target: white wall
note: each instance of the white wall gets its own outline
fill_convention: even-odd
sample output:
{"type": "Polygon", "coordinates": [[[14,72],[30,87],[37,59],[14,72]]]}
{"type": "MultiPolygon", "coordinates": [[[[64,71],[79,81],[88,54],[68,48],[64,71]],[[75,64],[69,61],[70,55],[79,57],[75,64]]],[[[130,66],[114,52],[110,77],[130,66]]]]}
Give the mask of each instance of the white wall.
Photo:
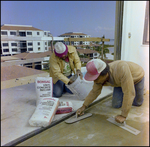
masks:
{"type": "Polygon", "coordinates": [[[146,91],[149,90],[149,45],[143,45],[143,41],[144,27],[145,17],[146,1],[124,1],[123,28],[122,44],[121,53],[121,60],[131,61],[136,63],[142,66],[145,72],[145,87],[146,91]],[[129,32],[131,35],[131,37],[129,39],[128,34],[129,32]]]}

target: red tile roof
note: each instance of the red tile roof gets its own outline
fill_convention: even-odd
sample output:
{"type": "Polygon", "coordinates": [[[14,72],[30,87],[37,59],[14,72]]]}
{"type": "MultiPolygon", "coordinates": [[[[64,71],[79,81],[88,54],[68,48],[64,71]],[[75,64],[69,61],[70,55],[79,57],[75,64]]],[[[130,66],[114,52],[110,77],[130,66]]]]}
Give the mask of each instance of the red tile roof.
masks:
{"type": "Polygon", "coordinates": [[[15,55],[12,56],[15,57],[16,57],[20,59],[26,59],[39,58],[47,57],[51,55],[52,53],[52,51],[46,51],[48,52],[36,53],[22,53],[15,55]]]}
{"type": "Polygon", "coordinates": [[[70,35],[86,35],[88,34],[74,32],[67,32],[69,33],[65,33],[61,35],[58,36],[70,35]]]}
{"type": "Polygon", "coordinates": [[[31,30],[35,31],[33,30],[38,31],[42,31],[42,30],[35,28],[31,26],[32,27],[28,26],[12,26],[8,25],[7,27],[7,25],[3,25],[2,27],[1,25],[1,30],[31,30]]]}

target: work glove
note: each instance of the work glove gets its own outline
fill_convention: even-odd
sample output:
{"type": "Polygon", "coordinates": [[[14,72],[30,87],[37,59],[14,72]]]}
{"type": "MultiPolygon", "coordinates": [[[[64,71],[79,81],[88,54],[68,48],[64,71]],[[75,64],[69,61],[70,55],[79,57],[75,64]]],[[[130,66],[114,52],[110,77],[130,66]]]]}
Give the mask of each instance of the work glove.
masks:
{"type": "Polygon", "coordinates": [[[83,79],[83,75],[81,71],[78,69],[77,68],[76,74],[81,77],[79,78],[82,80],[83,79]]]}
{"type": "Polygon", "coordinates": [[[82,107],[80,107],[76,112],[77,117],[78,116],[83,115],[86,108],[85,104],[84,106],[83,104],[82,107]]]}
{"type": "Polygon", "coordinates": [[[127,118],[121,115],[117,115],[115,118],[115,120],[119,123],[123,123],[126,119],[127,118]]]}

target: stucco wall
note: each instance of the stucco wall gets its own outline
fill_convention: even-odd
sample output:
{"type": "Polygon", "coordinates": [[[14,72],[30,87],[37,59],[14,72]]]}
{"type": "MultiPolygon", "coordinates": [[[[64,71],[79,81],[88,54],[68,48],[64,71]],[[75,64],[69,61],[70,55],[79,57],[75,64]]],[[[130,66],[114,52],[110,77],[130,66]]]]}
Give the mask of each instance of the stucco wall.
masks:
{"type": "Polygon", "coordinates": [[[146,1],[125,1],[124,4],[123,23],[123,30],[121,54],[121,60],[131,61],[136,63],[142,66],[145,72],[145,87],[146,91],[149,90],[149,45],[143,45],[143,37],[144,29],[145,15],[146,1]],[[129,32],[131,35],[130,39],[129,37],[129,32]]]}

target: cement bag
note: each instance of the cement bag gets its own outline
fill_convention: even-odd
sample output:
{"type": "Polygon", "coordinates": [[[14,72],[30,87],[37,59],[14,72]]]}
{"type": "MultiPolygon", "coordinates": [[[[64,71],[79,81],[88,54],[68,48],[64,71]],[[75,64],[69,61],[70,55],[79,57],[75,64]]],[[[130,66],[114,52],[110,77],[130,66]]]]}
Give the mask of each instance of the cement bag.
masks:
{"type": "Polygon", "coordinates": [[[43,98],[52,97],[53,95],[53,84],[52,77],[37,77],[35,81],[36,95],[37,93],[36,107],[38,105],[39,101],[43,98]]]}
{"type": "Polygon", "coordinates": [[[59,99],[57,98],[50,97],[48,98],[42,98],[38,105],[37,106],[33,114],[29,120],[29,124],[32,126],[41,127],[45,127],[49,125],[50,125],[50,124],[52,121],[59,105],[59,99]]]}
{"type": "MultiPolygon", "coordinates": [[[[90,83],[85,82],[87,81],[81,80],[79,76],[78,75],[76,79],[77,80],[73,80],[74,82],[72,84],[68,85],[66,85],[67,87],[68,88],[76,95],[79,100],[84,100],[89,93],[92,89],[93,83],[92,84],[90,83]]],[[[75,78],[70,77],[73,79],[75,78]]],[[[75,76],[76,78],[76,75],[74,75],[75,76]]]]}
{"type": "Polygon", "coordinates": [[[56,112],[56,114],[60,114],[69,113],[73,111],[73,109],[72,102],[68,101],[70,102],[66,101],[68,102],[60,102],[58,108],[56,112]]]}

